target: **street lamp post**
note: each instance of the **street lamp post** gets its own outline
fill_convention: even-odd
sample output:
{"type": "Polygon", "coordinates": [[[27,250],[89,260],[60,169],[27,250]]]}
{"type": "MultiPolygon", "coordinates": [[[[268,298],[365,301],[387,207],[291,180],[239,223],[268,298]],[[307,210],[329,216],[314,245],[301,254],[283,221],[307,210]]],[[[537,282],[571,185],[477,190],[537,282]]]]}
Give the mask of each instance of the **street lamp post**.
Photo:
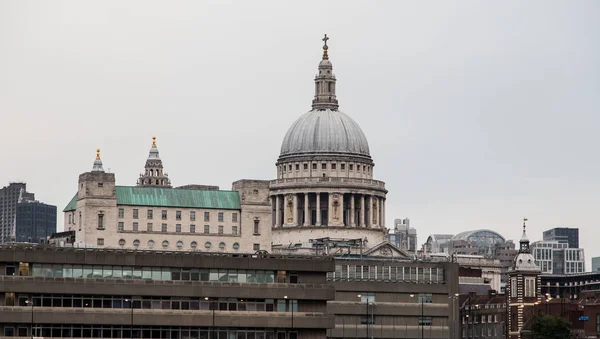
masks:
{"type": "MultiPolygon", "coordinates": [[[[213,301],[210,301],[209,304],[209,309],[212,309],[212,321],[211,332],[210,330],[211,335],[210,338],[213,339],[215,338],[214,334],[215,318],[215,305],[213,301]]],[[[209,298],[207,297],[203,298],[207,301],[209,301],[209,298]]]]}
{"type": "MultiPolygon", "coordinates": [[[[291,328],[293,331],[294,325],[294,305],[293,300],[289,300],[289,306],[291,310],[291,328]]],[[[287,295],[283,297],[287,302],[288,297],[287,295]]]]}
{"type": "MultiPolygon", "coordinates": [[[[424,298],[421,298],[420,304],[421,302],[421,317],[419,322],[421,327],[421,339],[425,338],[424,337],[424,298]]],[[[412,298],[416,296],[413,294],[410,295],[411,299],[412,298]]]]}
{"type": "Polygon", "coordinates": [[[33,339],[34,335],[34,330],[33,326],[34,322],[34,309],[33,311],[34,304],[32,301],[28,300],[25,301],[26,304],[31,306],[31,314],[30,331],[31,339],[33,339]]]}
{"type": "Polygon", "coordinates": [[[125,302],[129,302],[130,304],[131,313],[130,314],[130,338],[133,338],[133,297],[130,301],[130,299],[125,299],[125,302]]]}

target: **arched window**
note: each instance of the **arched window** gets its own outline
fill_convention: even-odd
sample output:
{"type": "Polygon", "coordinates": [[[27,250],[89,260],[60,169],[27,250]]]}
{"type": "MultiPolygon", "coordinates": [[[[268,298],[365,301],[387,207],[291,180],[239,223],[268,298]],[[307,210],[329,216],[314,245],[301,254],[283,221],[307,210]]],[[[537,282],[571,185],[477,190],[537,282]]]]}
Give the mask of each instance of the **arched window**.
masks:
{"type": "Polygon", "coordinates": [[[234,250],[238,250],[239,248],[239,242],[238,244],[237,242],[233,244],[233,248],[234,250]]]}
{"type": "Polygon", "coordinates": [[[192,249],[196,249],[197,247],[197,243],[196,241],[192,241],[190,245],[192,249]]]}
{"type": "Polygon", "coordinates": [[[221,250],[225,249],[225,247],[226,247],[224,242],[220,242],[219,247],[221,250]]]}
{"type": "Polygon", "coordinates": [[[209,243],[208,240],[205,244],[205,248],[210,249],[212,245],[210,241],[209,243]]]}
{"type": "Polygon", "coordinates": [[[162,243],[162,247],[165,248],[167,248],[169,246],[169,242],[166,240],[165,239],[162,243]]]}
{"type": "Polygon", "coordinates": [[[177,247],[177,248],[181,249],[183,246],[183,242],[181,241],[177,241],[176,245],[177,247]]]}
{"type": "Polygon", "coordinates": [[[140,243],[141,242],[137,239],[133,241],[134,248],[135,246],[136,248],[139,247],[140,243]]]}
{"type": "Polygon", "coordinates": [[[121,246],[125,246],[126,242],[124,239],[120,239],[118,243],[120,247],[121,246]]]}
{"type": "Polygon", "coordinates": [[[154,176],[154,171],[152,168],[150,171],[150,176],[154,176]]]}
{"type": "Polygon", "coordinates": [[[155,244],[156,243],[152,240],[149,240],[147,244],[148,246],[148,248],[154,248],[155,244]]]}

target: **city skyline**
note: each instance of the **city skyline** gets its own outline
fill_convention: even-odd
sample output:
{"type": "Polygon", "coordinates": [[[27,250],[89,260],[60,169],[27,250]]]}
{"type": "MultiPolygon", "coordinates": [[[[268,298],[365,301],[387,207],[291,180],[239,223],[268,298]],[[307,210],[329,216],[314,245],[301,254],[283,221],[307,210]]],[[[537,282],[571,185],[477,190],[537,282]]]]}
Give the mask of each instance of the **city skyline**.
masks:
{"type": "Polygon", "coordinates": [[[375,164],[375,176],[388,184],[387,228],[395,218],[409,217],[419,236],[419,246],[433,233],[458,233],[469,229],[490,228],[517,242],[520,236],[520,219],[528,216],[531,241],[541,239],[543,230],[562,226],[579,228],[589,271],[591,257],[600,254],[592,245],[594,209],[600,201],[596,194],[600,185],[595,179],[600,163],[592,155],[599,140],[594,128],[597,123],[599,76],[597,39],[600,31],[593,19],[600,11],[597,3],[583,2],[564,7],[559,3],[544,2],[465,5],[457,2],[435,6],[387,3],[383,7],[322,4],[323,10],[297,5],[290,10],[276,5],[251,7],[186,3],[167,7],[152,2],[120,4],[113,9],[71,2],[69,7],[4,3],[0,4],[0,71],[7,75],[0,80],[0,116],[11,128],[0,136],[5,146],[4,165],[0,169],[0,187],[11,181],[25,181],[42,201],[65,208],[77,186],[77,174],[90,170],[97,148],[101,148],[105,169],[117,174],[117,185],[135,185],[154,135],[173,186],[204,184],[230,189],[233,181],[244,178],[274,179],[280,143],[289,125],[310,108],[315,64],[319,61],[322,33],[330,35],[330,57],[335,62],[340,108],[358,122],[366,134],[375,164]],[[399,20],[376,20],[386,12],[397,13],[399,20]]]}

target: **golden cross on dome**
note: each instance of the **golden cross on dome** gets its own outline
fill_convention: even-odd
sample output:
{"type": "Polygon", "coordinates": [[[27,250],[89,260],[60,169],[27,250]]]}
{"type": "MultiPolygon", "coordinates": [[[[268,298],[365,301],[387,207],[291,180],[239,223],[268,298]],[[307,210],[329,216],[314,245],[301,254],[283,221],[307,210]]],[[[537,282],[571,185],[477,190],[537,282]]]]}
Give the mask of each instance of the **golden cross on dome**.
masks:
{"type": "Polygon", "coordinates": [[[323,39],[321,40],[324,41],[324,45],[327,46],[327,41],[329,40],[329,36],[328,38],[327,34],[325,34],[323,39]]]}
{"type": "Polygon", "coordinates": [[[100,159],[100,150],[98,147],[96,151],[97,152],[96,159],[100,159]]]}
{"type": "Polygon", "coordinates": [[[156,136],[153,136],[152,139],[153,140],[152,145],[154,147],[156,147],[156,136]]]}

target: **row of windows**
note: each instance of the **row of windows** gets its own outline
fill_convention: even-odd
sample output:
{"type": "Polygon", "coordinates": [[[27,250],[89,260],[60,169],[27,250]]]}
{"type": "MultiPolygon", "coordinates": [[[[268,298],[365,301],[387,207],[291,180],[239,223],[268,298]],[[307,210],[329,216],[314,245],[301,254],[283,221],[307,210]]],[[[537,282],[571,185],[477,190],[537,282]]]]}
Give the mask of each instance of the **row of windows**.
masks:
{"type": "Polygon", "coordinates": [[[152,267],[113,266],[87,265],[50,264],[32,264],[32,276],[43,277],[76,278],[105,278],[136,279],[174,281],[208,281],[231,282],[252,282],[263,283],[284,282],[276,278],[276,271],[252,270],[203,269],[192,268],[188,269],[152,267]]]}
{"type": "MultiPolygon", "coordinates": [[[[281,165],[281,171],[285,173],[286,170],[291,172],[294,168],[292,164],[286,165],[281,165]]],[[[370,173],[372,168],[363,164],[362,171],[370,173]]],[[[335,163],[330,163],[330,170],[337,170],[337,164],[335,163]]],[[[327,163],[321,163],[321,169],[326,171],[328,167],[327,163]]],[[[342,163],[340,166],[340,170],[346,170],[346,164],[342,163]]],[[[308,170],[308,163],[303,163],[303,170],[308,170]]],[[[312,170],[317,170],[317,163],[312,163],[312,170]]],[[[357,164],[356,167],[356,171],[359,172],[361,171],[361,165],[357,164]]],[[[295,164],[295,170],[298,171],[300,170],[300,164],[295,164]]],[[[349,164],[349,170],[352,171],[354,170],[354,164],[349,164]]]]}
{"type": "MultiPolygon", "coordinates": [[[[86,295],[56,295],[48,294],[46,295],[35,295],[31,296],[31,300],[34,307],[62,307],[85,308],[151,309],[174,310],[204,310],[237,311],[282,312],[298,312],[298,301],[287,299],[249,299],[227,298],[216,298],[212,299],[200,297],[195,298],[173,297],[137,297],[86,295]]],[[[18,306],[30,306],[28,297],[19,297],[18,306]]],[[[9,303],[5,306],[14,306],[9,303]]]]}
{"type": "Polygon", "coordinates": [[[487,327],[487,331],[485,327],[474,327],[476,328],[471,327],[462,329],[462,337],[467,338],[472,338],[481,336],[482,337],[495,337],[499,336],[504,337],[503,332],[504,330],[503,326],[494,326],[492,327],[487,327]]]}
{"type": "Polygon", "coordinates": [[[328,272],[327,276],[328,280],[366,280],[389,281],[433,282],[444,282],[444,272],[443,268],[427,267],[407,267],[385,266],[353,265],[335,265],[335,272],[328,272]]]}
{"type": "MultiPolygon", "coordinates": [[[[139,219],[139,209],[132,209],[132,219],[139,219]]],[[[196,221],[196,211],[189,211],[189,221],[196,221]]],[[[147,213],[147,219],[152,220],[154,215],[154,210],[148,208],[147,213]]],[[[161,210],[161,217],[163,221],[168,219],[168,210],[161,210]]],[[[125,218],[125,208],[119,208],[118,217],[121,219],[125,218]]],[[[224,221],[224,212],[217,212],[217,219],[220,223],[224,221]]],[[[238,222],[238,212],[233,212],[231,216],[231,222],[238,222]]],[[[182,220],[182,211],[175,211],[175,220],[182,220]]],[[[208,212],[204,212],[204,221],[206,222],[210,221],[210,212],[206,211],[208,212]]]]}
{"type": "Polygon", "coordinates": [[[498,323],[498,314],[492,314],[488,315],[480,315],[482,316],[474,315],[468,318],[466,315],[462,317],[462,324],[470,323],[470,324],[474,322],[477,323],[481,322],[482,323],[498,323]]]}
{"type": "MultiPolygon", "coordinates": [[[[169,240],[163,240],[161,244],[163,249],[168,249],[170,245],[169,240]]],[[[175,243],[178,250],[184,249],[184,242],[180,240],[175,243]]],[[[217,247],[222,251],[227,249],[227,246],[225,242],[220,242],[217,247]]],[[[198,243],[196,241],[192,241],[189,248],[195,251],[198,247],[198,243]]],[[[147,247],[151,249],[156,246],[155,241],[151,239],[147,243],[147,247]]],[[[121,247],[127,246],[127,241],[124,239],[120,239],[117,244],[121,247]]],[[[97,238],[97,246],[105,246],[104,238],[97,238]]],[[[239,250],[240,246],[238,242],[233,242],[232,249],[236,251],[239,250]]],[[[139,247],[141,243],[139,239],[135,239],[132,244],[135,248],[139,247]]],[[[204,245],[205,249],[208,249],[212,248],[212,244],[210,241],[206,241],[204,245]]],[[[253,244],[253,249],[256,251],[260,250],[260,244],[253,244]]]]}
{"type": "MultiPolygon", "coordinates": [[[[192,327],[128,326],[106,325],[45,325],[35,324],[33,330],[33,337],[82,338],[135,338],[176,339],[297,339],[297,333],[291,330],[287,331],[283,329],[258,329],[254,328],[244,329],[239,328],[203,327],[192,327]]],[[[20,327],[6,326],[4,332],[4,336],[9,337],[17,336],[22,337],[27,337],[27,327],[20,327]]]]}
{"type": "MultiPolygon", "coordinates": [[[[154,223],[146,223],[146,232],[154,232],[154,223]]],[[[138,232],[139,230],[139,222],[132,222],[131,231],[138,232]]],[[[160,231],[164,233],[169,232],[169,228],[167,223],[162,223],[160,231]]],[[[189,233],[196,233],[196,225],[191,223],[188,227],[189,233]]],[[[118,222],[118,231],[126,231],[124,222],[118,222]]],[[[175,224],[175,233],[182,233],[182,224],[175,224]]],[[[238,235],[238,226],[231,226],[231,235],[238,235]]],[[[210,225],[204,225],[203,230],[203,234],[210,234],[210,225]]],[[[224,234],[224,229],[225,229],[223,225],[219,225],[217,229],[217,234],[224,234]]]]}

